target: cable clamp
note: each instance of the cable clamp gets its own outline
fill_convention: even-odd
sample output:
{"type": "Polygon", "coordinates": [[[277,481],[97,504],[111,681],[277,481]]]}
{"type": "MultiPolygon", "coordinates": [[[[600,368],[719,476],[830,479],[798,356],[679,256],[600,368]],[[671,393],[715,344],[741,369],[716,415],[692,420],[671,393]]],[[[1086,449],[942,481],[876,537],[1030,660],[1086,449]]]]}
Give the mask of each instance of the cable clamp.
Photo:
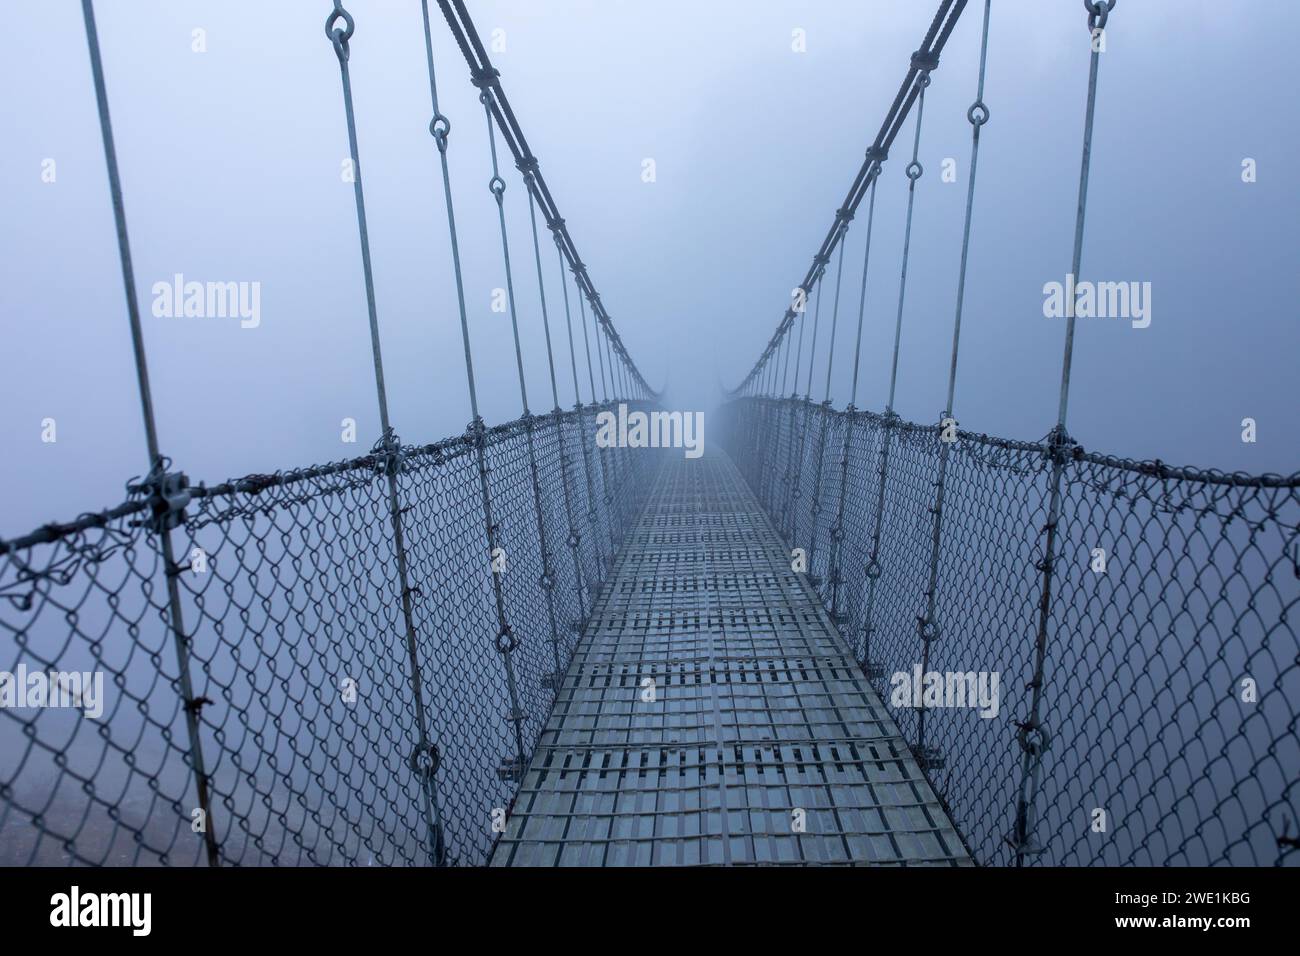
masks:
{"type": "Polygon", "coordinates": [[[1044,455],[1055,464],[1063,465],[1082,456],[1084,452],[1082,447],[1070,437],[1064,426],[1058,424],[1046,435],[1044,455]]]}
{"type": "Polygon", "coordinates": [[[917,50],[912,54],[911,61],[911,66],[926,75],[938,66],[939,59],[938,54],[932,50],[917,50]]]}
{"type": "Polygon", "coordinates": [[[155,533],[163,533],[179,526],[185,522],[185,509],[191,500],[188,477],[183,472],[167,472],[171,459],[160,457],[150,474],[138,483],[127,483],[128,494],[147,496],[151,515],[140,523],[155,533]]]}
{"type": "Polygon", "coordinates": [[[370,454],[373,459],[376,473],[391,477],[398,474],[402,471],[402,457],[400,440],[390,426],[371,448],[370,454]]]}
{"type": "Polygon", "coordinates": [[[497,79],[500,75],[499,71],[491,67],[484,67],[471,69],[471,83],[477,88],[481,90],[497,86],[497,79]]]}
{"type": "Polygon", "coordinates": [[[484,423],[481,417],[475,417],[466,427],[464,436],[468,443],[475,447],[480,447],[484,445],[485,441],[486,431],[484,423]]]}

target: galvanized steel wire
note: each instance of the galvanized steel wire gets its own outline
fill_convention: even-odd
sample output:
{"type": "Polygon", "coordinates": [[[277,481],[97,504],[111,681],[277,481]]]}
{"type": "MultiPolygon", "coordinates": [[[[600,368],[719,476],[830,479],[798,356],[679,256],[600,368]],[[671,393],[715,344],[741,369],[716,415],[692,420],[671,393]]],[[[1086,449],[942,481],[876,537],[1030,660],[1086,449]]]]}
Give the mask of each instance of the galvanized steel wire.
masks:
{"type": "MultiPolygon", "coordinates": [[[[593,309],[611,361],[629,369],[611,397],[583,406],[575,384],[575,409],[561,410],[551,359],[553,412],[535,417],[525,401],[520,420],[488,427],[479,416],[446,151],[451,123],[439,110],[427,1],[423,5],[433,117],[429,128],[439,152],[473,419],[463,435],[433,444],[404,444],[389,421],[351,82],[352,15],[336,0],[324,26],[340,67],[381,432],[369,454],[330,464],[195,485],[160,452],[92,0],[83,3],[147,441],[149,473],[129,482],[123,503],[0,542],[0,669],[9,673],[100,672],[110,683],[101,720],[73,708],[0,707],[0,864],[440,864],[484,862],[494,839],[493,811],[508,806],[588,612],[587,588],[598,587],[652,474],[629,465],[627,448],[595,448],[591,416],[623,402],[640,409],[652,396],[613,328],[494,77],[483,91],[490,121],[507,122],[528,186],[593,309]],[[554,562],[547,542],[566,540],[573,561],[554,562]],[[572,481],[573,448],[581,448],[586,481],[572,481]]],[[[482,50],[462,5],[457,40],[482,50]]]]}

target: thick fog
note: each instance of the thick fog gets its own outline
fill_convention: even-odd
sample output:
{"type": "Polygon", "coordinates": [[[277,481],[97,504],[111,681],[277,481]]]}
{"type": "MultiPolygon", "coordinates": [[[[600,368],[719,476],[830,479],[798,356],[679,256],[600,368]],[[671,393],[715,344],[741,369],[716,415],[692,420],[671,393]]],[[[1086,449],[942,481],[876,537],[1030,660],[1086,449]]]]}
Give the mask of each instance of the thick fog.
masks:
{"type": "MultiPolygon", "coordinates": [[[[476,2],[471,10],[576,244],[631,354],[671,408],[710,410],[745,374],[773,331],[844,195],[934,11],[930,3],[536,2],[476,2]]],[[[323,29],[330,2],[99,2],[96,7],[163,449],[195,481],[269,471],[358,455],[379,436],[368,331],[337,60],[323,29]],[[260,282],[259,321],[154,317],[152,287],[179,274],[189,281],[260,282]],[[357,419],[357,444],[340,441],[342,419],[357,419]]],[[[1282,0],[1241,4],[1166,0],[1118,5],[1101,64],[1082,279],[1151,283],[1151,322],[1079,320],[1069,431],[1089,449],[1196,466],[1290,473],[1297,467],[1295,232],[1300,203],[1292,168],[1300,146],[1293,104],[1297,67],[1290,48],[1300,9],[1282,0]],[[1241,441],[1245,417],[1256,419],[1258,441],[1241,441]],[[1244,160],[1254,160],[1256,182],[1243,182],[1244,160]]],[[[4,493],[0,533],[11,535],[121,501],[124,482],[147,467],[104,161],[79,4],[8,4],[0,225],[4,493]]],[[[1034,440],[1054,424],[1065,320],[1043,317],[1043,286],[1069,271],[1089,52],[1084,10],[1076,0],[995,0],[988,73],[956,410],[963,428],[1034,440]]],[[[430,441],[462,431],[470,416],[418,4],[352,0],[351,68],[392,421],[404,441],[430,441]]],[[[926,99],[896,411],[909,419],[935,421],[943,405],[967,174],[982,4],[971,4],[949,43],[926,99]],[[955,159],[955,182],[943,182],[944,159],[955,159]]],[[[463,61],[435,9],[434,34],[482,412],[491,423],[521,412],[508,316],[491,310],[493,290],[505,286],[483,112],[463,61]]],[[[887,393],[905,205],[910,119],[879,182],[857,405],[881,410],[887,393]]],[[[551,408],[524,187],[507,162],[505,200],[532,410],[551,408]]],[[[831,398],[847,402],[865,214],[849,232],[831,398]]],[[[574,403],[554,249],[543,229],[543,251],[563,406],[574,403]]],[[[819,358],[812,395],[822,398],[825,361],[819,358]]]]}

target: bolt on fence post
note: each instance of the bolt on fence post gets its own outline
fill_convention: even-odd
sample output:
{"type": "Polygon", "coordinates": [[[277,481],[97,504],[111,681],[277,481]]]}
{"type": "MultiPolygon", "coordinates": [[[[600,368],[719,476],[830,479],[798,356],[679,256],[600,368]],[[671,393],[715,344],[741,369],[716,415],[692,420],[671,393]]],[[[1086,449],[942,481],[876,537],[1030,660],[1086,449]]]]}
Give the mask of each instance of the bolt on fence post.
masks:
{"type": "Polygon", "coordinates": [[[119,258],[125,292],[135,368],[150,465],[148,476],[135,489],[152,496],[154,519],[147,525],[156,538],[164,570],[168,597],[165,618],[172,634],[177,663],[177,677],[174,684],[182,701],[189,746],[188,761],[195,778],[196,796],[204,821],[203,836],[208,866],[218,866],[220,862],[211,805],[210,787],[199,734],[200,709],[208,700],[194,696],[191,674],[190,638],[186,635],[180,595],[177,566],[170,531],[184,522],[184,505],[190,499],[184,474],[167,474],[168,459],[160,452],[126,221],[122,191],[92,0],[82,0],[82,12],[91,65],[118,243],[119,258]]]}

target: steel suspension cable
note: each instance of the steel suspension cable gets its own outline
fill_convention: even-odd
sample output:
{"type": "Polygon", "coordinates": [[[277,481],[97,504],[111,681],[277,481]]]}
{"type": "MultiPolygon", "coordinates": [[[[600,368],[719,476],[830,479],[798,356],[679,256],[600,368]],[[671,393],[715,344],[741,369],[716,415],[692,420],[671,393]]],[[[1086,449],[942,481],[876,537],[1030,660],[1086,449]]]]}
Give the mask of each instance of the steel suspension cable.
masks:
{"type": "Polygon", "coordinates": [[[480,78],[475,78],[474,84],[480,88],[479,101],[483,104],[489,143],[492,174],[488,187],[494,198],[497,208],[506,283],[507,301],[512,327],[512,336],[515,352],[522,405],[523,416],[527,418],[531,416],[527,393],[521,342],[519,334],[517,312],[503,202],[506,184],[499,171],[493,121],[491,113],[491,90],[485,86],[480,78]]]}
{"type": "MultiPolygon", "coordinates": [[[[473,80],[494,92],[491,111],[506,144],[517,164],[535,160],[499,80],[500,73],[494,67],[462,0],[438,0],[439,6],[454,38],[469,67],[473,80]]],[[[576,247],[539,168],[534,166],[538,198],[543,207],[545,220],[561,223],[558,229],[564,254],[575,271],[575,278],[584,295],[591,303],[595,319],[614,340],[614,350],[628,367],[630,373],[647,391],[651,391],[640,374],[620,338],[577,252],[576,247]]]]}
{"type": "MultiPolygon", "coordinates": [[[[841,238],[838,250],[826,376],[825,397],[820,409],[820,424],[815,476],[810,514],[812,535],[808,556],[809,573],[820,592],[820,579],[815,573],[815,562],[820,531],[818,519],[822,509],[821,500],[822,481],[828,429],[832,411],[830,396],[830,386],[841,289],[845,244],[841,238]]],[[[842,232],[847,232],[853,214],[842,208],[840,215],[842,232]]]]}
{"type": "Polygon", "coordinates": [[[809,362],[804,397],[807,403],[811,398],[811,385],[815,360],[820,321],[821,290],[821,284],[824,277],[824,263],[823,268],[818,274],[816,278],[818,286],[817,304],[814,311],[814,325],[810,348],[809,362]]]}
{"type": "MultiPolygon", "coordinates": [[[[786,537],[793,541],[798,532],[798,510],[797,503],[802,497],[807,428],[807,418],[811,410],[810,391],[817,336],[820,320],[821,293],[825,263],[821,263],[821,267],[817,272],[812,283],[816,288],[812,336],[810,343],[810,357],[803,401],[800,407],[804,426],[800,430],[798,460],[799,472],[795,479],[795,489],[788,506],[790,514],[790,528],[786,537]]],[[[795,387],[798,391],[798,365],[796,365],[796,378],[795,387]]],[[[802,325],[799,339],[802,347],[802,325]]]]}
{"type": "MultiPolygon", "coordinates": [[[[596,351],[600,373],[602,401],[607,403],[610,399],[609,390],[607,386],[603,351],[603,344],[598,320],[593,315],[592,322],[596,339],[596,351]]],[[[584,336],[586,325],[586,310],[584,302],[580,297],[579,302],[584,324],[584,336]]],[[[590,356],[588,356],[588,364],[590,372],[590,356]]]]}
{"type": "Polygon", "coordinates": [[[865,309],[869,261],[874,219],[874,209],[880,168],[879,164],[871,179],[865,242],[853,364],[850,397],[846,410],[845,434],[840,466],[840,486],[836,520],[831,529],[832,551],[830,563],[831,617],[838,620],[841,576],[840,567],[843,541],[849,458],[856,419],[856,401],[859,379],[860,356],[865,309]]]}
{"type": "Polygon", "coordinates": [[[202,749],[199,726],[202,705],[210,701],[194,694],[191,670],[190,640],[186,633],[171,530],[183,521],[184,505],[188,500],[187,481],[182,474],[168,474],[169,461],[160,450],[122,191],[97,30],[92,0],[82,0],[82,10],[113,212],[137,384],[149,461],[149,475],[133,489],[150,495],[156,517],[149,527],[155,532],[164,569],[168,598],[166,614],[177,662],[177,687],[184,712],[189,751],[188,755],[194,777],[198,809],[202,811],[205,854],[209,866],[218,866],[220,861],[211,806],[210,782],[202,749]]]}
{"type": "Polygon", "coordinates": [[[864,319],[868,270],[874,219],[874,209],[880,166],[877,166],[877,172],[872,176],[870,186],[870,195],[860,291],[859,312],[857,324],[849,408],[855,407],[859,381],[860,365],[860,357],[864,319]]]}
{"type": "MultiPolygon", "coordinates": [[[[832,321],[828,346],[827,368],[825,382],[824,403],[829,403],[830,399],[834,352],[837,335],[838,315],[841,287],[844,252],[843,236],[841,238],[838,259],[832,314],[832,321]]],[[[842,231],[847,233],[853,214],[845,210],[842,231]]]]}
{"type": "Polygon", "coordinates": [[[798,311],[803,320],[799,322],[797,347],[795,353],[793,390],[789,398],[789,432],[790,438],[786,457],[785,480],[787,492],[783,501],[781,520],[781,530],[788,543],[793,534],[789,521],[793,503],[801,494],[802,458],[802,428],[800,439],[800,472],[797,478],[794,472],[794,421],[797,408],[801,414],[804,407],[798,400],[798,377],[802,359],[802,347],[807,315],[807,301],[812,292],[810,288],[799,287],[803,292],[802,308],[798,311]]]}
{"type": "MultiPolygon", "coordinates": [[[[776,406],[776,413],[779,417],[784,415],[785,411],[783,407],[785,396],[785,391],[789,380],[790,360],[794,351],[793,343],[789,343],[789,347],[785,349],[782,363],[781,378],[778,397],[782,402],[776,406]]],[[[782,501],[788,500],[790,479],[790,471],[788,465],[788,454],[787,457],[787,467],[781,477],[782,501]]],[[[779,457],[780,449],[779,445],[774,451],[779,457]]]]}
{"type": "MultiPolygon", "coordinates": [[[[500,175],[491,108],[492,90],[477,76],[474,81],[480,89],[480,101],[483,105],[488,135],[492,174],[488,184],[497,207],[509,311],[518,373],[534,515],[537,529],[542,572],[537,584],[545,599],[553,657],[554,673],[557,679],[564,672],[561,656],[559,630],[554,601],[554,574],[551,564],[552,558],[541,491],[534,436],[535,419],[530,410],[526,388],[526,381],[507,231],[504,214],[504,195],[507,185],[500,175]]],[[[514,723],[521,759],[520,772],[524,747],[522,736],[523,710],[518,708],[511,719],[514,723]]],[[[553,359],[550,364],[552,388],[554,392],[553,359]]],[[[581,594],[582,583],[579,576],[578,589],[581,594]]],[[[547,343],[549,359],[550,345],[548,333],[547,343]]]]}
{"type": "MultiPolygon", "coordinates": [[[[580,389],[567,280],[561,239],[554,224],[547,224],[551,228],[556,247],[561,289],[563,296],[566,330],[571,364],[572,380],[580,433],[585,434],[586,422],[580,389]]],[[[599,521],[596,509],[596,497],[587,441],[583,438],[579,441],[582,457],[583,471],[587,494],[587,520],[596,550],[597,566],[597,590],[603,582],[605,571],[608,567],[600,536],[597,532],[599,521]]],[[[592,404],[595,403],[593,387],[592,404]]]]}
{"type": "Polygon", "coordinates": [[[923,115],[924,93],[930,82],[928,74],[923,74],[918,82],[922,88],[918,103],[912,159],[905,171],[909,182],[907,207],[894,340],[889,392],[885,415],[893,415],[901,345],[901,333],[904,310],[906,285],[914,207],[915,185],[924,171],[918,157],[923,115]]]}
{"type": "MultiPolygon", "coordinates": [[[[989,120],[989,111],[983,100],[985,86],[991,0],[985,0],[982,27],[976,98],[966,113],[972,128],[971,158],[965,210],[946,401],[936,436],[939,442],[938,472],[935,487],[935,503],[932,509],[932,535],[930,560],[924,611],[920,619],[920,633],[922,644],[922,673],[928,673],[931,649],[941,630],[937,618],[938,572],[942,535],[942,521],[950,451],[956,439],[956,421],[952,420],[961,326],[962,322],[981,127],[989,120]]],[[[925,753],[925,709],[918,710],[917,747],[920,752],[925,753]]]]}
{"type": "MultiPolygon", "coordinates": [[[[617,549],[613,526],[612,504],[613,498],[610,484],[609,465],[605,449],[597,447],[595,455],[600,467],[602,494],[606,507],[606,528],[609,540],[611,565],[617,549]]],[[[585,303],[582,295],[577,295],[589,381],[592,397],[592,406],[597,405],[594,371],[592,360],[585,303]]],[[[596,354],[600,362],[602,403],[608,404],[608,397],[605,387],[603,362],[601,358],[599,337],[597,339],[596,354]]]]}
{"type": "MultiPolygon", "coordinates": [[[[1012,841],[1018,866],[1023,864],[1025,856],[1036,851],[1032,835],[1035,821],[1034,806],[1043,756],[1050,744],[1050,735],[1042,721],[1042,704],[1057,532],[1061,511],[1061,484],[1065,465],[1072,456],[1072,442],[1066,429],[1066,420],[1074,338],[1076,303],[1072,300],[1066,303],[1066,327],[1057,422],[1047,442],[1052,461],[1050,494],[1043,552],[1039,567],[1042,579],[1029,713],[1025,722],[1019,724],[1018,740],[1023,753],[1021,776],[1012,841]]],[[[1091,48],[1072,259],[1072,276],[1080,275],[1100,55],[1105,26],[1117,0],[1083,0],[1087,12],[1091,48]]]]}
{"type": "MultiPolygon", "coordinates": [[[[772,380],[770,401],[765,408],[765,420],[773,425],[784,416],[785,410],[781,398],[788,378],[789,366],[789,358],[793,348],[786,348],[784,346],[778,349],[772,380]]],[[[770,506],[769,511],[775,510],[775,502],[771,497],[777,494],[779,484],[783,500],[788,488],[788,474],[782,475],[775,469],[763,471],[760,482],[768,489],[769,497],[765,500],[770,506]]],[[[772,450],[775,455],[780,456],[779,441],[777,447],[772,450]]]]}
{"type": "MultiPolygon", "coordinates": [[[[937,69],[939,58],[968,0],[942,0],[917,51],[913,54],[908,70],[873,142],[851,185],[841,209],[855,212],[863,198],[872,176],[872,170],[884,160],[919,94],[914,80],[924,71],[927,75],[937,69]]],[[[813,259],[801,286],[808,288],[817,273],[825,264],[841,239],[839,213],[813,259]]],[[[747,387],[759,372],[762,361],[789,330],[793,320],[788,311],[782,319],[763,353],[733,394],[744,394],[747,387]]]]}
{"type": "Polygon", "coordinates": [[[382,435],[371,452],[380,457],[387,482],[394,552],[397,565],[412,691],[416,712],[419,739],[409,765],[417,774],[426,805],[430,855],[436,866],[443,863],[445,854],[439,804],[434,780],[439,761],[438,749],[429,737],[412,601],[413,589],[410,584],[397,476],[402,468],[401,444],[391,425],[385,385],[359,150],[349,69],[350,41],[355,29],[354,20],[338,0],[334,0],[333,10],[325,22],[325,34],[332,44],[339,63],[345,115],[353,177],[354,193],[376,389],[382,435]]]}
{"type": "Polygon", "coordinates": [[[785,350],[782,367],[781,380],[779,395],[784,397],[786,388],[789,380],[790,362],[791,356],[794,351],[793,346],[785,350]]]}
{"type": "MultiPolygon", "coordinates": [[[[529,213],[540,301],[553,401],[553,419],[559,446],[563,497],[569,532],[566,542],[571,549],[581,621],[587,618],[586,587],[580,554],[582,536],[574,516],[569,474],[570,463],[567,443],[564,436],[549,321],[536,217],[534,164],[526,163],[522,169],[529,201],[529,213]]],[[[562,675],[562,670],[556,669],[557,681],[562,675]]],[[[556,227],[552,226],[553,236],[556,227]]]]}
{"type": "MultiPolygon", "coordinates": [[[[485,529],[486,556],[492,568],[498,548],[498,530],[491,498],[486,457],[486,429],[479,413],[457,232],[447,153],[449,142],[450,122],[439,109],[435,66],[427,0],[421,0],[428,72],[433,116],[429,129],[439,153],[446,208],[469,395],[472,417],[467,433],[474,448],[485,529]]],[[[507,776],[522,772],[525,756],[522,728],[523,716],[512,654],[520,644],[510,626],[506,612],[504,590],[500,575],[493,569],[490,574],[498,629],[494,645],[501,657],[510,707],[505,719],[513,728],[517,754],[512,762],[503,762],[502,770],[507,776]]]]}
{"type": "MultiPolygon", "coordinates": [[[[586,319],[585,305],[580,293],[577,297],[580,313],[580,325],[582,332],[591,399],[591,404],[596,406],[597,402],[594,374],[594,368],[591,358],[591,348],[586,319]]],[[[566,285],[566,300],[567,298],[567,283],[566,285]]]]}
{"type": "MultiPolygon", "coordinates": [[[[870,553],[865,573],[868,580],[867,597],[863,626],[864,644],[864,664],[870,666],[870,640],[873,628],[873,615],[878,581],[881,575],[880,546],[892,437],[899,421],[894,409],[908,266],[916,184],[924,170],[919,160],[919,144],[923,118],[924,94],[930,82],[929,70],[922,69],[915,81],[918,88],[917,108],[912,159],[904,170],[908,181],[908,198],[903,245],[889,392],[884,417],[884,434],[880,459],[879,478],[870,553]]],[[[916,758],[925,770],[927,763],[924,755],[917,752],[916,758]]]]}
{"type": "Polygon", "coordinates": [[[606,361],[609,369],[610,380],[611,398],[620,399],[624,397],[621,382],[617,376],[619,371],[616,367],[608,333],[602,325],[601,330],[603,334],[603,343],[606,361]]]}

